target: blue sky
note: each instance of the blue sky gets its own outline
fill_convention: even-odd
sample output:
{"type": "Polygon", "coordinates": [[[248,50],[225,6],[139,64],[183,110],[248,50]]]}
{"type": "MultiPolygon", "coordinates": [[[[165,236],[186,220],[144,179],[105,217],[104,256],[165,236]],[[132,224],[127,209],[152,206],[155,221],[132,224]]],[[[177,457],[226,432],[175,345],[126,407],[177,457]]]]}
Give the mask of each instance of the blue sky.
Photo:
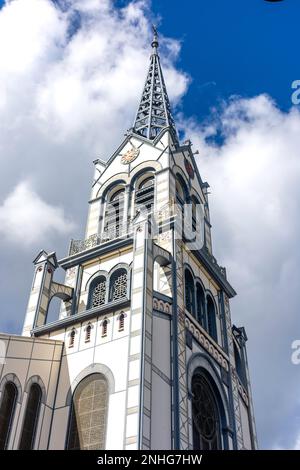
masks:
{"type": "Polygon", "coordinates": [[[220,264],[227,266],[228,277],[239,294],[231,303],[234,324],[245,326],[249,337],[248,348],[259,440],[262,448],[300,448],[300,368],[291,363],[291,343],[300,337],[299,307],[300,257],[299,245],[300,157],[300,108],[291,104],[291,83],[300,78],[297,50],[300,0],[288,0],[275,4],[259,0],[163,0],[117,1],[111,4],[109,0],[69,0],[63,12],[49,0],[14,0],[0,9],[0,294],[2,305],[0,331],[20,333],[33,273],[32,261],[41,248],[57,252],[58,258],[65,256],[70,238],[83,238],[93,168],[92,161],[97,157],[108,159],[132,123],[146,74],[151,38],[151,22],[158,23],[161,41],[160,49],[165,77],[177,124],[199,151],[198,165],[201,175],[211,186],[210,206],[213,228],[213,250],[220,264]]]}
{"type": "Polygon", "coordinates": [[[220,100],[235,94],[248,97],[267,92],[274,98],[282,109],[290,108],[290,83],[299,76],[299,62],[297,58],[297,45],[299,29],[300,2],[296,0],[286,0],[282,3],[274,4],[259,0],[208,0],[192,0],[185,2],[177,1],[153,0],[153,12],[162,19],[159,28],[164,35],[175,37],[183,41],[183,45],[178,64],[192,76],[193,81],[183,101],[185,112],[205,118],[211,108],[220,100]]]}

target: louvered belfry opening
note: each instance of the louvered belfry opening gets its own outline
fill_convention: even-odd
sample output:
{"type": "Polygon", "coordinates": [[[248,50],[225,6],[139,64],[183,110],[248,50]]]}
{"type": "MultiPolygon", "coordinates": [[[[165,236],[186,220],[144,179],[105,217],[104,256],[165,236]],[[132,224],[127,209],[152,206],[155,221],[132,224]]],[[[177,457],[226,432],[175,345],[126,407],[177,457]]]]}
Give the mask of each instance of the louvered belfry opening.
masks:
{"type": "Polygon", "coordinates": [[[122,189],[117,190],[113,195],[109,197],[107,204],[105,215],[105,227],[104,232],[110,237],[118,237],[122,235],[124,206],[124,198],[125,192],[124,188],[120,188],[122,189]]]}
{"type": "Polygon", "coordinates": [[[154,192],[155,188],[154,183],[154,178],[153,174],[142,181],[138,186],[135,196],[135,202],[136,210],[138,210],[142,208],[146,208],[147,212],[151,212],[153,208],[154,202],[154,192]]]}

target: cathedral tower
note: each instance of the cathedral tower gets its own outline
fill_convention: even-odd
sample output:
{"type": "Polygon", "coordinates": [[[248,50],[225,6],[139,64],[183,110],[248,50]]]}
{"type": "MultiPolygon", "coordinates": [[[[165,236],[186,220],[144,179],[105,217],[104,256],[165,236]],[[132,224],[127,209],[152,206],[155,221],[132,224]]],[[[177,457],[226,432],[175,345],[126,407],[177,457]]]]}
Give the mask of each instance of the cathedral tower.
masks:
{"type": "Polygon", "coordinates": [[[0,336],[7,344],[6,361],[1,370],[0,383],[0,411],[11,424],[0,428],[0,448],[74,449],[255,449],[257,445],[245,343],[247,339],[245,329],[232,326],[229,303],[235,292],[227,279],[225,268],[220,267],[213,255],[207,183],[202,180],[194,158],[191,142],[180,143],[172,115],[159,57],[157,34],[154,30],[149,69],[134,123],[121,144],[107,161],[96,160],[90,200],[85,240],[71,240],[69,252],[65,258],[57,260],[55,255],[41,251],[34,261],[34,277],[22,337],[0,336]],[[56,321],[47,321],[49,306],[54,297],[61,299],[61,309],[56,321]],[[57,268],[66,270],[65,284],[54,281],[57,268]]]}

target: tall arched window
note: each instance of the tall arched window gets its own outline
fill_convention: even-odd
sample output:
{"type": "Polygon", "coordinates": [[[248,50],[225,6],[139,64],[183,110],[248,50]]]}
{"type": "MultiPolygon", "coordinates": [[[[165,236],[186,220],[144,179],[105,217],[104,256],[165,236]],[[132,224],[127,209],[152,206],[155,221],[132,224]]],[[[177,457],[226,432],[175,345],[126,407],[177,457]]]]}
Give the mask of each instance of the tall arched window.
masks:
{"type": "Polygon", "coordinates": [[[89,292],[88,304],[87,308],[93,308],[101,306],[105,304],[106,300],[106,285],[107,287],[106,277],[103,275],[97,277],[92,281],[90,285],[89,292]]]}
{"type": "Polygon", "coordinates": [[[30,388],[28,396],[25,414],[21,436],[21,439],[19,447],[20,450],[29,450],[34,448],[34,444],[40,409],[42,396],[42,391],[40,387],[37,383],[33,383],[30,388]]]}
{"type": "Polygon", "coordinates": [[[181,175],[176,175],[176,199],[178,204],[182,205],[186,203],[188,199],[188,191],[187,186],[184,180],[181,175]]]}
{"type": "Polygon", "coordinates": [[[199,221],[197,220],[198,214],[198,208],[199,202],[198,200],[194,195],[191,200],[192,204],[192,227],[193,231],[196,231],[197,229],[197,222],[199,227],[199,221]]]}
{"type": "Polygon", "coordinates": [[[209,295],[207,298],[207,330],[210,336],[217,342],[218,340],[217,334],[216,317],[215,305],[211,297],[209,295]]]}
{"type": "Polygon", "coordinates": [[[193,434],[193,450],[217,450],[221,449],[220,420],[219,411],[214,393],[210,385],[202,373],[195,373],[192,379],[192,412],[193,434]]]}
{"type": "Polygon", "coordinates": [[[13,382],[7,382],[2,393],[2,398],[0,408],[0,450],[6,449],[8,444],[11,427],[14,415],[15,407],[17,399],[17,388],[13,382]]]}
{"type": "Polygon", "coordinates": [[[195,316],[195,298],[194,281],[193,277],[189,269],[185,269],[185,306],[188,311],[194,316],[195,316]]]}
{"type": "Polygon", "coordinates": [[[185,232],[185,218],[184,220],[186,210],[185,205],[189,203],[189,195],[188,188],[184,180],[181,175],[177,175],[176,178],[176,200],[177,208],[176,213],[181,216],[181,228],[179,225],[178,228],[180,227],[182,236],[184,236],[185,232]]]}
{"type": "Polygon", "coordinates": [[[135,194],[135,207],[137,211],[140,208],[145,207],[148,212],[151,212],[153,208],[154,202],[154,177],[155,176],[151,175],[142,180],[143,181],[138,184],[135,194]]]}
{"type": "Polygon", "coordinates": [[[245,364],[241,356],[241,353],[239,352],[237,347],[235,343],[234,344],[234,355],[235,359],[236,371],[240,380],[244,386],[246,389],[247,387],[247,380],[245,364]]]}
{"type": "Polygon", "coordinates": [[[71,410],[67,443],[67,450],[101,450],[105,449],[106,430],[106,426],[108,406],[108,386],[106,378],[101,374],[91,374],[80,382],[74,392],[71,410]]]}
{"type": "Polygon", "coordinates": [[[196,288],[196,317],[198,322],[206,329],[207,327],[206,323],[205,304],[205,296],[204,291],[200,283],[197,283],[196,288]]]}
{"type": "Polygon", "coordinates": [[[111,191],[107,198],[107,202],[105,214],[104,234],[109,240],[122,235],[122,231],[124,208],[124,201],[125,191],[124,187],[120,187],[111,191]]]}
{"type": "Polygon", "coordinates": [[[112,274],[110,279],[109,298],[110,301],[116,301],[124,299],[128,298],[127,297],[127,286],[128,278],[127,271],[125,268],[122,268],[118,269],[112,274]]]}

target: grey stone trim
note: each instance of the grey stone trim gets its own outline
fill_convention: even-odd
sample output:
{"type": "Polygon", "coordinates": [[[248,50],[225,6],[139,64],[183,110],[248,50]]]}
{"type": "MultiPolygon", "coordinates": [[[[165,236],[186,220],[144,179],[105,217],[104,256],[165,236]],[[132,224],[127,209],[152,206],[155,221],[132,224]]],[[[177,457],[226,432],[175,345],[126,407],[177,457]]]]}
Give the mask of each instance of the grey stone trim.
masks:
{"type": "Polygon", "coordinates": [[[113,394],[115,391],[115,381],[114,376],[110,368],[104,364],[98,363],[92,363],[80,372],[77,376],[73,381],[70,387],[67,395],[66,400],[65,406],[71,406],[73,394],[78,384],[86,377],[92,374],[101,374],[107,379],[109,391],[109,394],[113,394]]]}
{"type": "Polygon", "coordinates": [[[141,335],[141,329],[137,330],[135,330],[131,332],[130,337],[135,337],[141,335]]]}
{"type": "Polygon", "coordinates": [[[172,382],[171,381],[158,367],[153,364],[152,365],[152,371],[156,373],[160,378],[170,386],[171,386],[172,382]]]}
{"type": "Polygon", "coordinates": [[[144,382],[144,386],[151,391],[152,389],[151,383],[149,382],[145,379],[144,382]]]}
{"type": "Polygon", "coordinates": [[[152,341],[152,335],[147,329],[145,332],[145,337],[151,341],[152,341]]]}
{"type": "Polygon", "coordinates": [[[126,412],[128,416],[129,415],[138,413],[138,406],[134,406],[134,407],[127,408],[126,412]]]}
{"type": "Polygon", "coordinates": [[[39,375],[36,375],[32,376],[28,379],[24,389],[24,392],[28,394],[30,390],[31,387],[34,383],[39,385],[41,389],[42,393],[41,403],[46,404],[46,397],[47,399],[46,389],[44,384],[40,376],[39,375]]]}
{"type": "Polygon", "coordinates": [[[227,424],[231,424],[232,419],[230,415],[228,399],[220,376],[213,361],[208,354],[204,353],[194,353],[190,358],[187,364],[187,380],[188,392],[191,396],[192,392],[191,387],[193,374],[197,368],[204,370],[210,376],[211,380],[217,389],[220,397],[222,401],[227,424]]]}
{"type": "Polygon", "coordinates": [[[129,381],[128,382],[128,387],[136,386],[140,384],[140,380],[138,379],[134,379],[129,381]]]}
{"type": "Polygon", "coordinates": [[[140,353],[137,353],[133,355],[130,355],[128,359],[130,360],[128,361],[133,361],[141,359],[140,358],[140,353]]]}
{"type": "Polygon", "coordinates": [[[75,315],[70,316],[57,320],[53,322],[33,329],[32,334],[36,336],[42,335],[61,328],[65,328],[71,325],[96,317],[118,310],[124,309],[130,305],[130,300],[128,299],[123,300],[108,303],[100,307],[96,307],[82,312],[75,315]]]}
{"type": "Polygon", "coordinates": [[[147,439],[144,435],[142,441],[143,445],[146,445],[149,449],[150,447],[150,441],[151,440],[147,439]]]}
{"type": "Polygon", "coordinates": [[[5,386],[8,382],[13,382],[17,389],[17,402],[21,404],[22,402],[22,388],[19,380],[16,374],[12,373],[7,373],[2,379],[0,385],[0,395],[1,397],[5,386]]]}

